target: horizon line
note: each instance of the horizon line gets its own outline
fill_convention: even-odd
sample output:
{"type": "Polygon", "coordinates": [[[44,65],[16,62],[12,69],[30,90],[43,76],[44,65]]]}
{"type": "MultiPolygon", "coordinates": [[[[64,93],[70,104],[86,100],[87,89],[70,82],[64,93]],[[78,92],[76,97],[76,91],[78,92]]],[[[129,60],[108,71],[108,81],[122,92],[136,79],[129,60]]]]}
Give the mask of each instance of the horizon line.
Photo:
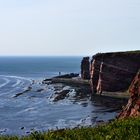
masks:
{"type": "Polygon", "coordinates": [[[0,55],[0,57],[82,57],[89,56],[91,55],[0,55]]]}

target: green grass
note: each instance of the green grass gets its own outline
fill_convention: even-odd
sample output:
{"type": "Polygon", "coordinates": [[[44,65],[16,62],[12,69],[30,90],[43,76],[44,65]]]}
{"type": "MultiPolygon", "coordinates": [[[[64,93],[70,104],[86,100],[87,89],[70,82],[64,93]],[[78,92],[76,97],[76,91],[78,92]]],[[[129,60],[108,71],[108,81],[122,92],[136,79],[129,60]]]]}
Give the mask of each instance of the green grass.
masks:
{"type": "Polygon", "coordinates": [[[0,140],[19,140],[17,139],[26,140],[140,140],[140,118],[128,118],[130,119],[122,120],[117,120],[105,125],[101,125],[94,128],[88,127],[90,128],[77,128],[70,130],[71,129],[64,130],[52,131],[46,132],[48,133],[35,132],[28,136],[22,137],[20,138],[15,136],[15,137],[6,136],[0,137],[0,140]]]}

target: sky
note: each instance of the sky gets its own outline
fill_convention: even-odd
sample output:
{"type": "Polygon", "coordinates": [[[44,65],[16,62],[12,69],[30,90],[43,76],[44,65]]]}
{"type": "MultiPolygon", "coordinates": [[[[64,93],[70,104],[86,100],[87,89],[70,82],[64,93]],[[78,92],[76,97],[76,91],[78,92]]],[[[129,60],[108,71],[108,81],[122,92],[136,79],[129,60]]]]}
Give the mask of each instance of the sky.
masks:
{"type": "Polygon", "coordinates": [[[6,55],[15,56],[13,55],[24,56],[36,55],[39,56],[66,56],[64,55],[73,56],[79,56],[92,55],[99,52],[123,51],[132,50],[140,50],[140,0],[0,0],[0,56],[6,55]]]}

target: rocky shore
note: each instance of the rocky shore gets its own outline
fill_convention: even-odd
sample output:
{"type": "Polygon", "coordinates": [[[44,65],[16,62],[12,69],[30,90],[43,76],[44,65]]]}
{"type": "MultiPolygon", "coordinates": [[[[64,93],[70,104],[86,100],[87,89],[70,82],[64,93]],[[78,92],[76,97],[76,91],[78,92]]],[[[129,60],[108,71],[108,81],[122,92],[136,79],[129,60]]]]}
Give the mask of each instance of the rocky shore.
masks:
{"type": "MultiPolygon", "coordinates": [[[[11,110],[10,114],[14,113],[15,116],[10,118],[14,120],[12,121],[10,126],[5,118],[0,134],[10,134],[15,128],[15,133],[24,131],[29,134],[32,130],[30,129],[41,130],[42,132],[42,128],[48,129],[49,128],[55,129],[54,126],[60,126],[63,128],[71,126],[71,127],[82,126],[92,126],[97,125],[100,123],[108,122],[114,118],[119,113],[117,118],[121,119],[125,118],[130,117],[140,116],[140,58],[140,51],[134,52],[125,52],[109,53],[97,54],[92,57],[91,62],[89,57],[83,58],[81,65],[81,76],[77,73],[73,73],[62,75],[57,76],[49,79],[41,80],[29,80],[25,81],[23,80],[17,85],[19,79],[11,79],[11,84],[15,86],[14,91],[11,86],[11,94],[7,93],[6,97],[4,91],[3,97],[5,97],[5,105],[8,102],[7,97],[12,98],[9,104],[9,109],[13,104],[13,108],[17,105],[21,103],[22,104],[19,109],[11,110]],[[21,124],[18,124],[12,128],[13,124],[16,124],[20,114],[22,119],[23,115],[25,119],[31,118],[33,120],[26,123],[24,120],[20,120],[21,124]],[[37,122],[37,125],[32,126],[32,121],[37,122]],[[46,123],[50,125],[48,127],[39,121],[46,123]],[[38,124],[43,125],[37,129],[38,124]],[[10,127],[9,128],[5,127],[5,124],[10,127]],[[97,62],[101,59],[101,63],[97,62]],[[12,83],[15,80],[15,84],[12,83]],[[40,119],[38,116],[41,115],[40,119]],[[54,119],[56,120],[54,124],[54,119]],[[61,119],[65,118],[65,120],[61,119]]],[[[7,115],[4,108],[3,115],[7,115]]]]}
{"type": "Polygon", "coordinates": [[[54,77],[50,79],[46,79],[41,82],[44,84],[51,84],[62,83],[68,85],[78,87],[82,87],[83,85],[86,89],[87,87],[90,92],[91,92],[90,83],[90,81],[85,79],[83,79],[78,75],[80,74],[74,73],[69,73],[71,74],[67,74],[54,77]]]}
{"type": "Polygon", "coordinates": [[[99,53],[93,56],[91,61],[90,62],[88,57],[83,58],[82,62],[81,63],[81,77],[84,79],[90,80],[90,86],[92,91],[92,95],[97,94],[103,94],[103,92],[111,92],[111,94],[110,95],[127,92],[130,96],[130,99],[128,100],[128,104],[124,107],[122,111],[118,116],[118,118],[124,118],[130,116],[140,116],[140,103],[139,99],[140,91],[140,70],[139,72],[140,66],[140,51],[130,51],[126,52],[122,52],[104,53],[99,53]]]}
{"type": "MultiPolygon", "coordinates": [[[[130,116],[140,116],[140,103],[139,99],[140,91],[140,70],[139,72],[140,66],[140,51],[130,51],[128,52],[123,52],[103,53],[99,53],[93,56],[91,60],[91,62],[89,57],[84,57],[82,61],[81,62],[81,76],[80,78],[79,74],[74,73],[63,75],[58,76],[51,79],[47,79],[42,82],[44,83],[48,83],[46,82],[51,81],[51,83],[62,83],[67,85],[71,85],[77,87],[79,87],[86,92],[83,93],[86,94],[91,95],[91,97],[96,94],[97,95],[98,94],[104,96],[114,97],[128,99],[130,95],[130,99],[128,100],[128,104],[126,105],[118,116],[118,118],[124,118],[130,116]]],[[[61,91],[60,93],[56,93],[55,101],[63,99],[68,96],[69,91],[65,90],[66,91],[61,91]]]]}
{"type": "MultiPolygon", "coordinates": [[[[127,104],[117,116],[120,119],[128,117],[140,116],[140,70],[139,72],[140,66],[140,51],[135,51],[133,52],[125,52],[107,53],[103,53],[97,54],[92,57],[91,62],[89,57],[84,57],[82,61],[81,62],[81,75],[80,77],[78,73],[73,73],[62,75],[57,76],[50,79],[46,79],[41,83],[46,84],[57,84],[61,83],[62,84],[71,86],[74,88],[74,92],[70,89],[66,89],[58,90],[51,96],[53,102],[57,102],[61,100],[67,99],[72,100],[69,97],[72,91],[74,93],[75,93],[72,98],[76,101],[77,100],[81,100],[87,98],[88,98],[96,102],[96,100],[101,101],[101,104],[105,106],[111,106],[114,108],[119,105],[122,104],[127,104]],[[114,98],[118,98],[119,102],[119,104],[114,100],[114,98]],[[98,96],[98,95],[102,95],[103,96],[98,96]],[[111,103],[114,102],[114,105],[111,103]],[[127,102],[128,99],[128,104],[127,102]]],[[[117,109],[118,111],[118,106],[117,109]]]]}
{"type": "Polygon", "coordinates": [[[84,57],[81,63],[81,77],[83,77],[83,79],[90,79],[91,87],[94,94],[95,93],[101,93],[102,91],[115,92],[122,91],[126,91],[130,85],[133,79],[138,71],[140,67],[140,51],[131,51],[129,52],[122,52],[104,53],[100,53],[93,56],[91,61],[89,63],[89,58],[85,57],[85,59],[84,57]],[[90,63],[90,66],[87,64],[90,63]],[[89,68],[89,72],[88,70],[89,68]],[[89,77],[90,74],[90,78],[89,77]]]}
{"type": "Polygon", "coordinates": [[[85,56],[81,62],[81,76],[78,75],[80,74],[74,73],[67,74],[63,75],[60,75],[51,79],[46,79],[42,82],[45,83],[49,83],[47,82],[56,83],[63,83],[69,85],[78,86],[82,86],[86,88],[89,94],[90,91],[92,96],[96,94],[107,96],[116,97],[121,97],[128,98],[129,96],[129,92],[127,92],[129,87],[137,72],[140,68],[140,51],[129,51],[127,52],[121,52],[103,53],[99,53],[94,55],[90,61],[90,58],[85,56]]]}

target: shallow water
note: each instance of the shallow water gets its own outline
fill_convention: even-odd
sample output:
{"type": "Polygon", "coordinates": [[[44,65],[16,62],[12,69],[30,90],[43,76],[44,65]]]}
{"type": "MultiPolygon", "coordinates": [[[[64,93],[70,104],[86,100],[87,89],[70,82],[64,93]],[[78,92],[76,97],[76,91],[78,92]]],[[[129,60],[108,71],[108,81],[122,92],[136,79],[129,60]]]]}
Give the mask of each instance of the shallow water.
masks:
{"type": "Polygon", "coordinates": [[[99,120],[107,121],[115,117],[117,111],[119,110],[122,103],[120,100],[104,97],[94,97],[91,102],[89,95],[85,96],[81,98],[77,98],[75,95],[75,89],[72,87],[60,84],[51,85],[53,84],[46,85],[42,84],[40,80],[33,81],[27,78],[11,76],[0,76],[0,134],[10,134],[25,135],[29,133],[34,130],[45,131],[49,129],[54,129],[81,126],[95,125],[99,120]],[[53,103],[53,96],[56,91],[59,91],[63,89],[70,89],[69,97],[59,101],[53,103]],[[30,88],[31,86],[30,90],[26,90],[30,88]]]}

